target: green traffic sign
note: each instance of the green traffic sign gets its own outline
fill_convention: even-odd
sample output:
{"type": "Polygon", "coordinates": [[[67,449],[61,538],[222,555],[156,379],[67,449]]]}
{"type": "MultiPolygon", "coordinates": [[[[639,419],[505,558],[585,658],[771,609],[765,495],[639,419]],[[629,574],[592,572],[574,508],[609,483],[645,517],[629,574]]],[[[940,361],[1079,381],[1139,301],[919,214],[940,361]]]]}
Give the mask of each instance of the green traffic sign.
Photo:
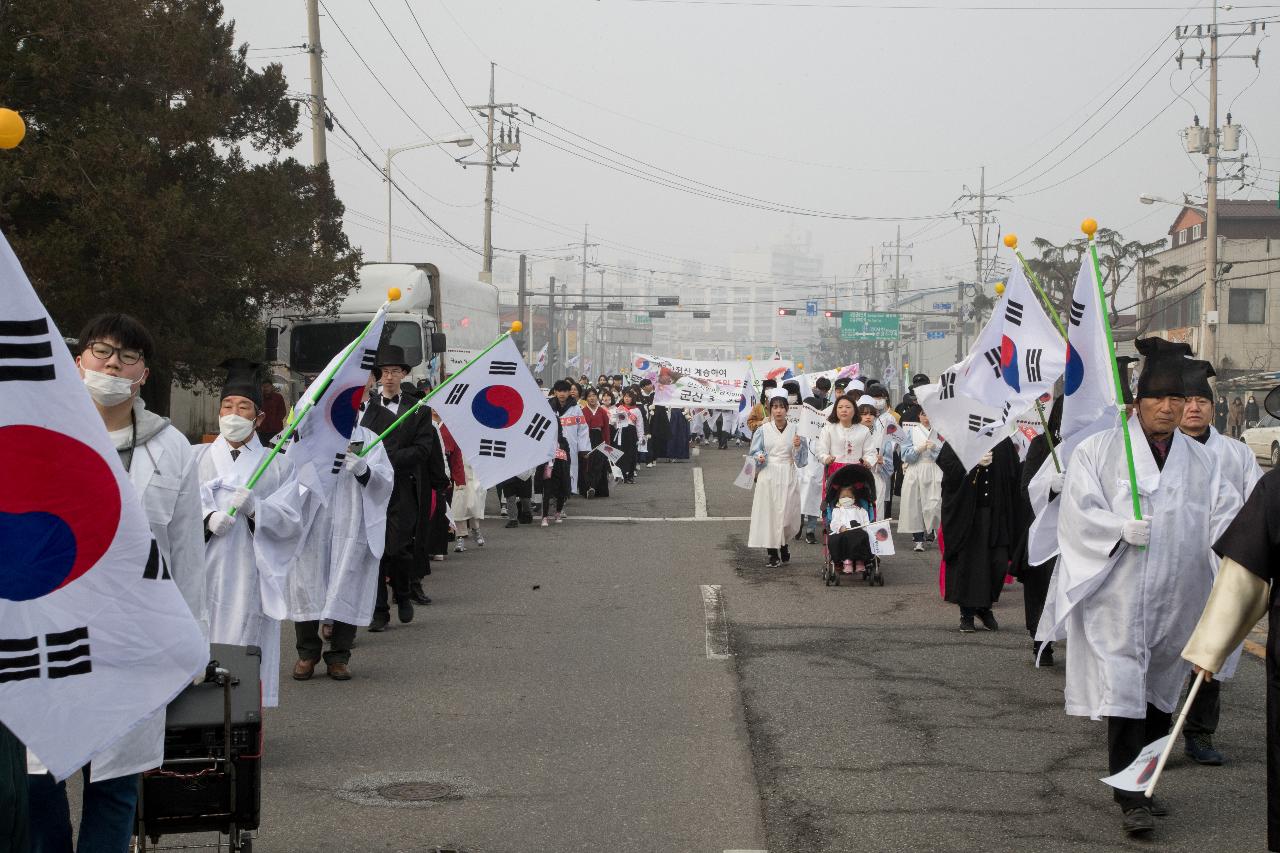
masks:
{"type": "Polygon", "coordinates": [[[900,335],[900,315],[891,313],[852,311],[844,311],[841,317],[840,339],[844,341],[863,341],[898,340],[900,335]]]}

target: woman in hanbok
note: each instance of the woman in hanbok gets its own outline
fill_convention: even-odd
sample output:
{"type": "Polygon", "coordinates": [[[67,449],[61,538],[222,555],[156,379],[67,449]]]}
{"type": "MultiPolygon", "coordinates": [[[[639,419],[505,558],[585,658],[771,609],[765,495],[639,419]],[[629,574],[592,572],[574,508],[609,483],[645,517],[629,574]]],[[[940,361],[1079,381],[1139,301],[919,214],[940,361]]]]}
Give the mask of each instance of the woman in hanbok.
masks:
{"type": "Polygon", "coordinates": [[[666,446],[667,457],[670,462],[685,461],[690,458],[691,432],[689,422],[686,418],[683,409],[669,409],[669,431],[666,446]]]}
{"type": "Polygon", "coordinates": [[[936,461],[941,449],[942,442],[931,429],[928,416],[922,409],[919,413],[919,422],[905,425],[906,440],[901,447],[901,455],[904,466],[898,527],[899,532],[909,532],[913,535],[914,551],[924,551],[926,538],[932,536],[940,520],[942,473],[936,461]]]}
{"type": "Polygon", "coordinates": [[[622,472],[624,483],[634,484],[635,473],[638,461],[638,432],[641,419],[640,410],[636,402],[636,393],[632,388],[623,390],[621,404],[616,408],[614,419],[617,447],[623,451],[623,455],[619,462],[619,467],[622,472]]]}
{"type": "Polygon", "coordinates": [[[667,447],[671,434],[671,423],[667,406],[654,405],[647,423],[646,431],[648,439],[647,445],[648,451],[647,467],[653,467],[658,459],[668,457],[667,447]]]}
{"type": "Polygon", "coordinates": [[[779,392],[769,400],[769,419],[757,429],[749,451],[757,466],[748,543],[749,547],[766,548],[769,567],[777,567],[791,558],[786,542],[799,530],[800,517],[799,468],[807,464],[807,446],[796,433],[796,429],[787,419],[789,404],[785,393],[779,392]]]}

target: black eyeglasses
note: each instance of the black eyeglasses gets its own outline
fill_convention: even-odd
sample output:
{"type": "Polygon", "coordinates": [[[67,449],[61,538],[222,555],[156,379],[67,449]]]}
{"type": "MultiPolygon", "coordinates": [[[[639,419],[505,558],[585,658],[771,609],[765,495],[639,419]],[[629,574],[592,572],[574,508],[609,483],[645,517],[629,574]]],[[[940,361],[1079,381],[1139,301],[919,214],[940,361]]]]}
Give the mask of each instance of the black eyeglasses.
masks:
{"type": "Polygon", "coordinates": [[[143,351],[135,349],[114,346],[102,341],[93,341],[87,348],[95,357],[103,361],[107,361],[118,352],[121,363],[127,365],[137,364],[143,357],[143,351]]]}

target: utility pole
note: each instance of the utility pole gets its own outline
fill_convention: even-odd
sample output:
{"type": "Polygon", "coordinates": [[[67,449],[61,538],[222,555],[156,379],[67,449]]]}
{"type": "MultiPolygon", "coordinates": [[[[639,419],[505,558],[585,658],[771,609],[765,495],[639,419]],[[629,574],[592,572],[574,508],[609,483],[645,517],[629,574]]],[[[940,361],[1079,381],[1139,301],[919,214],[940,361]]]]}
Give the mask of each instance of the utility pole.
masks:
{"type": "Polygon", "coordinates": [[[526,255],[522,253],[518,258],[518,289],[517,316],[523,327],[522,332],[517,336],[520,343],[524,344],[526,362],[531,357],[532,323],[526,319],[527,301],[527,282],[526,278],[527,262],[526,255]]]}
{"type": "MultiPolygon", "coordinates": [[[[913,244],[903,245],[901,235],[901,225],[896,228],[896,237],[894,242],[881,244],[886,248],[893,248],[894,267],[893,292],[893,308],[896,310],[900,308],[901,298],[901,287],[902,283],[900,262],[904,255],[903,248],[913,248],[913,244]]],[[[904,340],[900,338],[898,342],[904,356],[898,362],[909,361],[909,349],[910,339],[904,340]]],[[[902,376],[899,390],[904,391],[907,386],[907,378],[902,376]]],[[[912,257],[907,253],[908,258],[912,257]]]]}
{"type": "Polygon", "coordinates": [[[596,342],[597,342],[594,366],[598,374],[600,367],[605,364],[604,351],[604,329],[607,316],[605,298],[605,270],[601,267],[598,271],[600,276],[600,288],[599,293],[600,301],[598,322],[596,328],[596,342]]]}
{"type": "Polygon", "coordinates": [[[521,149],[519,138],[519,129],[509,124],[519,106],[513,103],[495,104],[495,63],[491,62],[488,104],[468,106],[487,119],[487,136],[484,161],[480,164],[463,161],[463,165],[483,165],[486,171],[484,213],[483,264],[480,279],[485,282],[492,282],[493,245],[492,238],[493,186],[495,167],[501,166],[513,169],[518,168],[518,162],[503,163],[498,161],[498,157],[508,153],[518,153],[521,149]],[[508,126],[501,129],[497,140],[495,140],[495,123],[497,110],[502,110],[508,119],[508,126]]]}
{"type": "MultiPolygon", "coordinates": [[[[581,301],[586,303],[586,297],[588,258],[588,249],[597,245],[588,242],[588,225],[584,223],[584,233],[582,247],[583,251],[581,265],[581,301]]],[[[587,312],[579,310],[577,328],[577,346],[579,358],[579,369],[583,368],[586,355],[585,331],[587,312]]]]}
{"type": "Polygon", "coordinates": [[[323,86],[323,68],[319,16],[319,0],[306,0],[306,7],[308,22],[308,44],[310,80],[313,158],[313,164],[317,166],[327,162],[326,127],[326,116],[323,86]]]}
{"type": "MultiPolygon", "coordinates": [[[[1216,330],[1218,323],[1218,255],[1217,188],[1220,162],[1241,162],[1243,157],[1220,157],[1220,151],[1236,152],[1241,126],[1232,124],[1230,113],[1224,128],[1218,126],[1219,61],[1223,59],[1251,59],[1257,67],[1260,56],[1260,48],[1252,54],[1223,56],[1219,52],[1219,47],[1218,2],[1213,0],[1211,18],[1208,30],[1210,49],[1206,58],[1203,48],[1195,60],[1201,69],[1208,58],[1210,72],[1208,127],[1200,128],[1198,115],[1193,126],[1186,131],[1188,152],[1205,154],[1207,161],[1205,224],[1205,280],[1203,291],[1199,357],[1210,362],[1217,362],[1216,330]]],[[[1174,37],[1180,41],[1203,38],[1205,26],[1188,26],[1175,27],[1174,37]]],[[[1256,21],[1233,25],[1239,28],[1224,34],[1237,37],[1257,35],[1258,27],[1256,21]]],[[[1176,58],[1180,70],[1186,56],[1182,50],[1176,58]]]]}
{"type": "MultiPolygon", "coordinates": [[[[973,283],[975,290],[982,287],[987,276],[986,251],[986,229],[989,224],[995,221],[994,210],[987,205],[988,199],[1007,199],[1000,195],[988,195],[985,191],[985,165],[980,170],[980,181],[978,193],[974,193],[966,189],[960,200],[978,201],[977,211],[964,211],[957,216],[966,217],[973,216],[975,247],[975,279],[973,283]]],[[[966,314],[964,302],[966,285],[963,281],[957,283],[955,310],[956,326],[956,362],[962,360],[965,355],[965,332],[966,314]]]]}
{"type": "Polygon", "coordinates": [[[547,369],[547,375],[552,382],[556,379],[556,367],[558,360],[559,341],[556,326],[556,317],[555,276],[550,276],[550,282],[548,316],[547,369]]]}

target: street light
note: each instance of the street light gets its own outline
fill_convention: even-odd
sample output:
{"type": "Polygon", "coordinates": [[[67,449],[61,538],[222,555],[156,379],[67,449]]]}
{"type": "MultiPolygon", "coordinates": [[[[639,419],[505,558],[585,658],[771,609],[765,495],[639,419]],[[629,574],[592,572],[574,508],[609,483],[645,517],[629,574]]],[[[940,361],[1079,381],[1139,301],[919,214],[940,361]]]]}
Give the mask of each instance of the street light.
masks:
{"type": "Polygon", "coordinates": [[[1138,197],[1140,202],[1147,205],[1162,203],[1191,209],[1203,214],[1206,222],[1205,255],[1205,281],[1200,340],[1200,358],[1212,363],[1216,361],[1217,287],[1217,245],[1216,210],[1211,211],[1207,200],[1204,206],[1191,202],[1189,197],[1184,194],[1184,199],[1181,203],[1148,194],[1143,194],[1138,197]]]}
{"type": "Polygon", "coordinates": [[[444,137],[440,139],[417,143],[388,149],[386,157],[384,173],[387,183],[387,237],[386,262],[392,262],[392,205],[393,191],[391,165],[393,157],[399,153],[420,148],[449,144],[455,144],[462,147],[469,147],[475,144],[473,137],[466,135],[444,137]]]}

